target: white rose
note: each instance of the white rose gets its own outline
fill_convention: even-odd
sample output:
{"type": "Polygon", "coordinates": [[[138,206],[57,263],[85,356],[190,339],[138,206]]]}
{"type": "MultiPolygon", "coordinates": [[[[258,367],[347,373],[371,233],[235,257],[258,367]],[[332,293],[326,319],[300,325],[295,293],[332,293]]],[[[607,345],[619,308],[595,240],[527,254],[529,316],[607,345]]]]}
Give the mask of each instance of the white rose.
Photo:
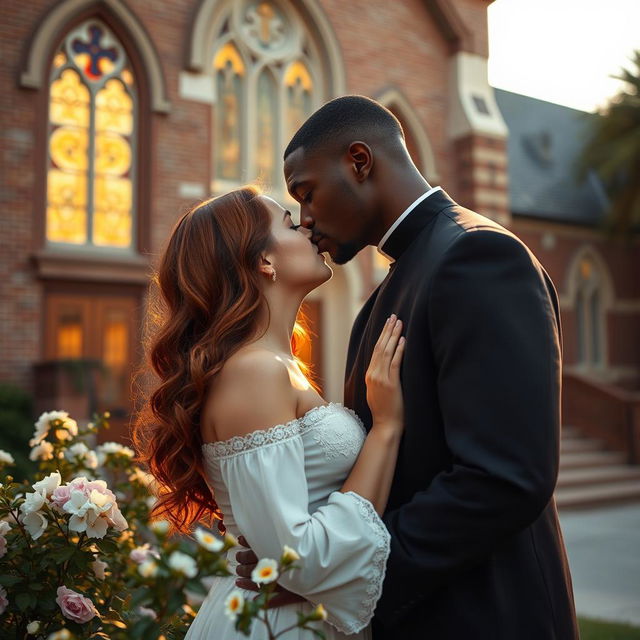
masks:
{"type": "Polygon", "coordinates": [[[48,520],[40,512],[36,511],[25,514],[20,518],[23,524],[32,536],[33,540],[37,540],[47,528],[48,524],[48,520]]]}
{"type": "Polygon", "coordinates": [[[11,465],[15,464],[15,460],[11,454],[3,450],[0,450],[0,464],[7,464],[11,465]]]}
{"type": "Polygon", "coordinates": [[[61,474],[57,471],[50,474],[43,479],[33,484],[33,487],[35,491],[43,493],[48,499],[61,484],[61,474]]]}
{"type": "Polygon", "coordinates": [[[190,556],[179,551],[175,551],[169,556],[168,563],[170,568],[190,578],[196,577],[198,571],[195,560],[190,556]]]}
{"type": "Polygon", "coordinates": [[[133,473],[129,476],[129,480],[138,482],[146,487],[150,487],[155,481],[154,475],[144,472],[141,468],[135,467],[133,473]]]}
{"type": "Polygon", "coordinates": [[[29,455],[30,460],[35,461],[40,460],[45,461],[53,459],[53,453],[54,449],[52,444],[46,441],[42,441],[42,442],[34,447],[31,451],[29,455]]]}
{"type": "Polygon", "coordinates": [[[64,411],[52,411],[42,413],[34,425],[35,429],[34,435],[29,444],[33,447],[39,444],[43,440],[45,439],[50,429],[50,422],[54,420],[59,420],[64,421],[68,419],[68,413],[64,411]]]}
{"type": "Polygon", "coordinates": [[[79,442],[73,445],[66,450],[65,456],[69,459],[76,457],[83,457],[89,450],[85,443],[79,442]]]}
{"type": "Polygon", "coordinates": [[[40,627],[40,621],[36,620],[34,620],[27,625],[27,632],[32,635],[34,635],[39,631],[40,627]]]}
{"type": "Polygon", "coordinates": [[[152,578],[156,576],[158,572],[158,567],[157,563],[153,560],[148,560],[138,565],[138,570],[141,576],[145,578],[152,578]]]}
{"type": "Polygon", "coordinates": [[[0,535],[4,536],[7,532],[8,533],[11,528],[11,526],[8,521],[2,520],[0,522],[0,535]]]}
{"type": "Polygon", "coordinates": [[[27,493],[25,497],[25,501],[21,504],[20,509],[23,514],[33,513],[39,511],[44,505],[46,500],[44,491],[36,491],[32,493],[27,493]]]}
{"type": "Polygon", "coordinates": [[[208,532],[201,528],[197,528],[195,532],[195,536],[199,544],[206,549],[213,552],[219,552],[224,548],[224,544],[221,540],[217,538],[212,534],[208,532]]]}
{"type": "Polygon", "coordinates": [[[105,571],[108,567],[107,563],[99,559],[95,559],[91,565],[93,569],[94,573],[98,579],[105,580],[105,571]]]}
{"type": "Polygon", "coordinates": [[[99,465],[98,457],[95,452],[89,450],[85,456],[83,461],[85,466],[89,469],[96,469],[99,465]]]}
{"type": "Polygon", "coordinates": [[[149,527],[156,535],[163,536],[167,534],[169,530],[170,525],[168,521],[164,520],[157,520],[150,523],[149,527]]]}

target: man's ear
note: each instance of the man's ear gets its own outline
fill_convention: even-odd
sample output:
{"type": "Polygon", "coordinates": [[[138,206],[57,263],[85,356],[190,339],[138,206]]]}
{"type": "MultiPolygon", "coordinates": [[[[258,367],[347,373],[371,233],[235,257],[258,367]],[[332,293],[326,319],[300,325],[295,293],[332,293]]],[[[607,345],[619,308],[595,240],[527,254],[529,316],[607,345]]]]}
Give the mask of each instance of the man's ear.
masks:
{"type": "Polygon", "coordinates": [[[371,149],[366,143],[359,141],[355,141],[350,144],[347,152],[349,161],[355,177],[357,181],[361,182],[367,179],[373,166],[373,154],[371,149]]]}

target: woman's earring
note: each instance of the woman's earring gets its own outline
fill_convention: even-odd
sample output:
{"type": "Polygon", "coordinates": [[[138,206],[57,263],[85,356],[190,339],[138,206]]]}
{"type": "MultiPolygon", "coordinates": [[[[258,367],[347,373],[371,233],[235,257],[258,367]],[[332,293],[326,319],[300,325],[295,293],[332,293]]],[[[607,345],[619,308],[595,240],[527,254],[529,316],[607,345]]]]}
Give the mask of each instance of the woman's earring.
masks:
{"type": "Polygon", "coordinates": [[[276,274],[275,269],[272,274],[272,281],[275,282],[276,280],[276,274]]]}

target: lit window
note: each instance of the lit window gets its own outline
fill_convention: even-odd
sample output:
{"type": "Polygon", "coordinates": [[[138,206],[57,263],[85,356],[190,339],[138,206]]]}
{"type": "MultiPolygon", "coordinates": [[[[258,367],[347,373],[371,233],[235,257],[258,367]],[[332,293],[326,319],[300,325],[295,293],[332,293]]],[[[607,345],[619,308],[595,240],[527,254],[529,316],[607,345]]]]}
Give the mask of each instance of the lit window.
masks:
{"type": "Polygon", "coordinates": [[[77,245],[128,248],[132,246],[134,169],[135,81],[122,46],[105,25],[90,19],[68,34],[53,59],[50,79],[46,236],[48,242],[77,245]]]}
{"type": "Polygon", "coordinates": [[[599,270],[594,262],[588,257],[583,257],[578,264],[575,300],[576,325],[578,356],[579,363],[585,366],[595,366],[602,365],[604,360],[603,338],[604,332],[605,316],[602,301],[602,278],[599,270]]]}
{"type": "Polygon", "coordinates": [[[257,180],[269,188],[283,188],[280,161],[282,152],[291,137],[318,105],[321,98],[314,82],[312,69],[317,66],[316,55],[297,16],[287,14],[278,2],[249,1],[241,3],[228,3],[227,15],[223,18],[214,49],[212,64],[215,77],[217,99],[214,114],[213,165],[214,169],[213,192],[220,192],[246,181],[257,180]]]}

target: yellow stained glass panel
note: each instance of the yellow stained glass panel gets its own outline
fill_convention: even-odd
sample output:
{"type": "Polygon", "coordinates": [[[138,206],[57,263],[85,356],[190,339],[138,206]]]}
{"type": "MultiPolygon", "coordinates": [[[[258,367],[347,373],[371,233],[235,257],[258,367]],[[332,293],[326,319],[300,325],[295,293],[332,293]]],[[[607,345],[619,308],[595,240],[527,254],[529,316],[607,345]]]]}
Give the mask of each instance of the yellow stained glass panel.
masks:
{"type": "Polygon", "coordinates": [[[95,181],[94,198],[93,243],[102,246],[111,246],[126,247],[131,245],[132,239],[132,218],[131,214],[132,206],[132,184],[130,180],[125,178],[105,177],[97,177],[95,181]]]}
{"type": "Polygon", "coordinates": [[[59,68],[59,67],[64,65],[65,64],[67,59],[65,54],[61,52],[58,52],[54,57],[53,63],[54,67],[59,68]]]}
{"type": "Polygon", "coordinates": [[[88,134],[87,130],[64,126],[54,130],[50,138],[50,150],[51,158],[57,167],[76,171],[86,171],[87,167],[88,134]]]}
{"type": "Polygon", "coordinates": [[[220,49],[214,58],[213,64],[215,69],[222,70],[226,68],[229,62],[234,73],[238,75],[244,75],[245,70],[245,66],[237,49],[232,43],[228,42],[220,49]]]}
{"type": "Polygon", "coordinates": [[[70,173],[54,169],[50,169],[48,177],[47,239],[51,241],[75,243],[86,243],[86,194],[87,184],[85,175],[70,173]]]}
{"type": "Polygon", "coordinates": [[[50,121],[55,124],[67,124],[85,128],[89,126],[89,114],[90,94],[86,86],[81,82],[78,73],[71,69],[65,69],[60,77],[52,83],[50,95],[50,121]]]}
{"type": "Polygon", "coordinates": [[[127,140],[120,135],[109,133],[98,133],[95,138],[95,171],[100,174],[121,175],[127,172],[131,164],[131,149],[127,140]]]}
{"type": "Polygon", "coordinates": [[[134,79],[133,75],[129,69],[123,69],[120,75],[122,79],[125,83],[129,85],[133,85],[134,83],[134,79]]]}
{"type": "Polygon", "coordinates": [[[311,91],[313,88],[312,80],[308,70],[304,64],[300,61],[296,61],[289,67],[284,77],[285,86],[295,86],[299,81],[304,91],[311,91]]]}
{"type": "Polygon", "coordinates": [[[268,180],[271,184],[274,180],[275,147],[276,88],[272,76],[264,70],[258,79],[258,91],[257,154],[257,163],[258,175],[261,180],[268,180]]]}
{"type": "Polygon", "coordinates": [[[289,138],[293,136],[311,113],[311,93],[313,86],[312,80],[309,72],[306,66],[300,61],[296,61],[288,68],[284,78],[287,94],[286,119],[287,130],[289,138]]]}
{"type": "Polygon", "coordinates": [[[111,79],[106,84],[104,88],[99,91],[96,97],[96,131],[110,131],[127,135],[132,133],[133,127],[133,103],[131,98],[125,90],[124,86],[119,80],[111,79]]]}

